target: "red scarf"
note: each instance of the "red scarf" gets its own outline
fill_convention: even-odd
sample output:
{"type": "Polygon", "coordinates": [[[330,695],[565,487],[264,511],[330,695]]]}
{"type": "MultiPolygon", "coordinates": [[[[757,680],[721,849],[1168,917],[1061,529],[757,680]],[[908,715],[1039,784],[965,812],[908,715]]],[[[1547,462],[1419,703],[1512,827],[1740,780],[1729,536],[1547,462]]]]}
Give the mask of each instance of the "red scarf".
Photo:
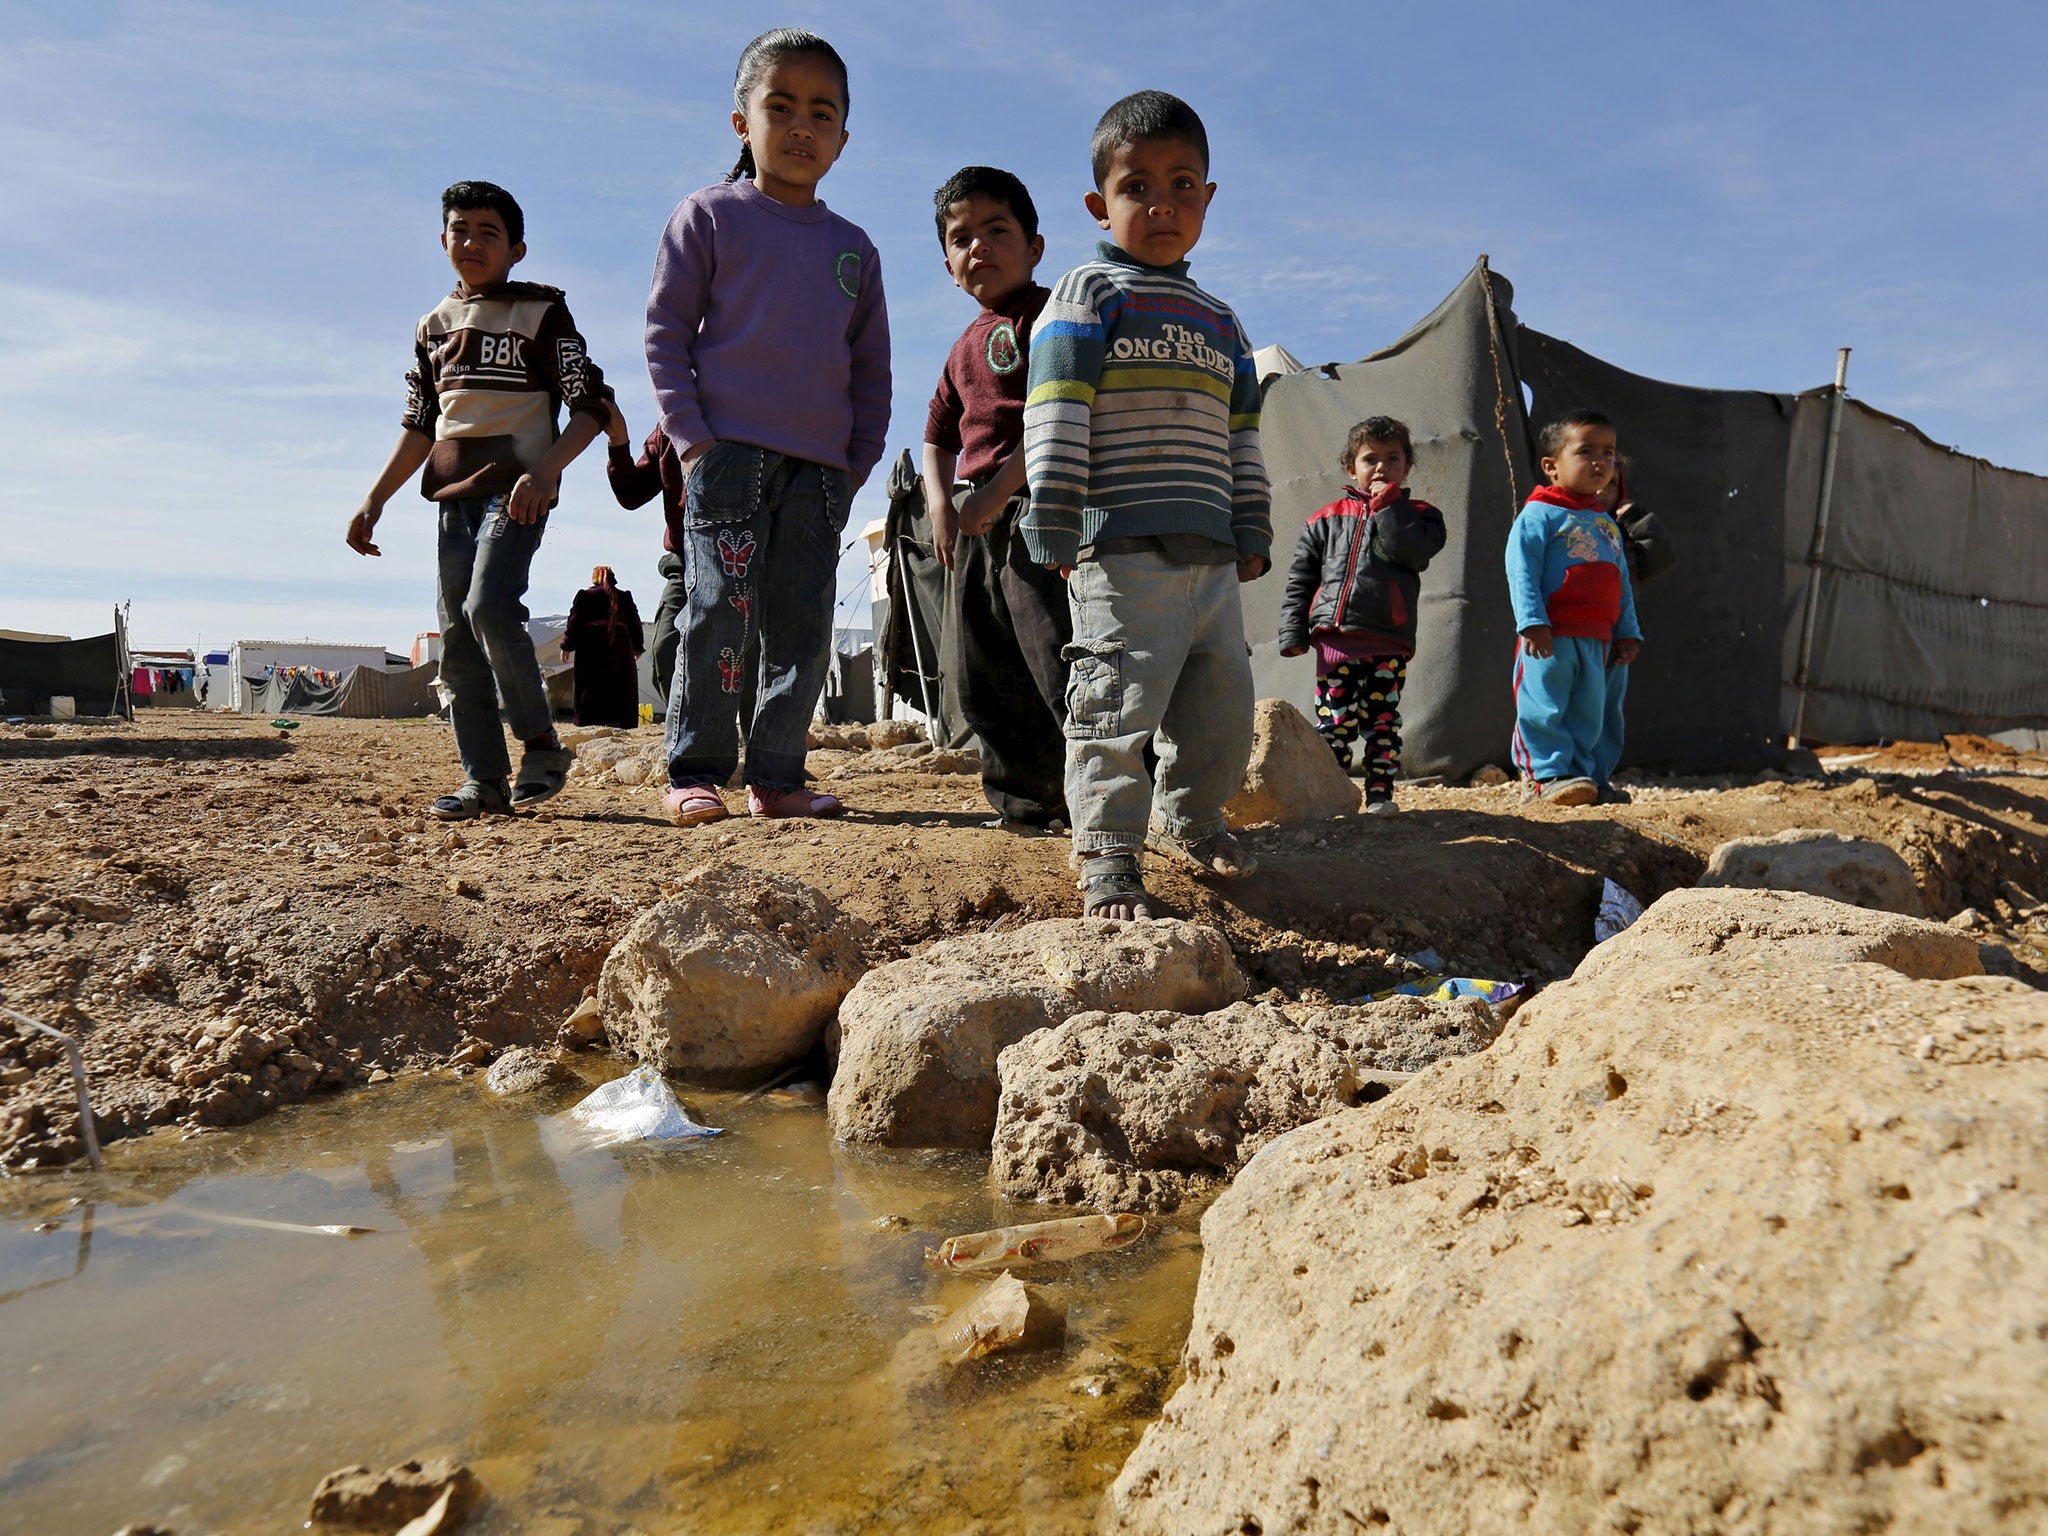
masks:
{"type": "Polygon", "coordinates": [[[1530,494],[1529,500],[1581,511],[1603,511],[1605,506],[1598,496],[1581,497],[1554,485],[1537,486],[1530,494]]]}

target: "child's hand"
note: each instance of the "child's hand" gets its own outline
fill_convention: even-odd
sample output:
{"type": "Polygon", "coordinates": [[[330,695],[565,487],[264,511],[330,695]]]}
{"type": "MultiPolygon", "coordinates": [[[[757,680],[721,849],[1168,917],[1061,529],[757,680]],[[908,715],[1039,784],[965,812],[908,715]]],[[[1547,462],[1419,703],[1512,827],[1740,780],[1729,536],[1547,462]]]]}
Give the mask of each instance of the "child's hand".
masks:
{"type": "Polygon", "coordinates": [[[1270,561],[1264,556],[1252,554],[1239,556],[1236,562],[1237,575],[1241,583],[1253,581],[1263,575],[1270,567],[1270,561]]]}
{"type": "Polygon", "coordinates": [[[1639,655],[1641,641],[1634,639],[1618,639],[1613,642],[1612,657],[1614,665],[1627,666],[1639,655]]]}
{"type": "Polygon", "coordinates": [[[1553,655],[1553,635],[1550,625],[1533,625],[1521,631],[1525,651],[1531,656],[1540,659],[1547,659],[1553,655]]]}
{"type": "Polygon", "coordinates": [[[608,407],[608,415],[605,430],[608,441],[613,447],[623,447],[628,445],[630,438],[629,429],[622,413],[615,402],[608,407]]]}
{"type": "Polygon", "coordinates": [[[531,524],[545,514],[555,497],[558,482],[555,478],[538,476],[528,473],[520,477],[509,498],[507,512],[511,521],[522,524],[531,524]]]}
{"type": "Polygon", "coordinates": [[[964,498],[958,513],[958,533],[964,536],[980,536],[990,529],[1008,502],[1008,496],[997,497],[991,494],[992,486],[984,485],[971,492],[964,498]]]}
{"type": "Polygon", "coordinates": [[[934,553],[943,567],[949,570],[956,568],[957,542],[961,527],[950,496],[943,492],[927,497],[927,512],[933,528],[934,553]]]}
{"type": "Polygon", "coordinates": [[[1280,655],[1284,657],[1296,657],[1306,654],[1307,646],[1296,645],[1298,646],[1283,646],[1280,651],[1280,655]]]}
{"type": "Polygon", "coordinates": [[[1045,569],[1053,570],[1057,572],[1063,580],[1070,579],[1074,568],[1071,564],[1062,564],[1055,562],[1044,562],[1045,569]]]}
{"type": "Polygon", "coordinates": [[[351,518],[346,537],[347,544],[359,554],[367,556],[381,556],[381,549],[371,540],[381,515],[381,509],[366,502],[351,518]]]}

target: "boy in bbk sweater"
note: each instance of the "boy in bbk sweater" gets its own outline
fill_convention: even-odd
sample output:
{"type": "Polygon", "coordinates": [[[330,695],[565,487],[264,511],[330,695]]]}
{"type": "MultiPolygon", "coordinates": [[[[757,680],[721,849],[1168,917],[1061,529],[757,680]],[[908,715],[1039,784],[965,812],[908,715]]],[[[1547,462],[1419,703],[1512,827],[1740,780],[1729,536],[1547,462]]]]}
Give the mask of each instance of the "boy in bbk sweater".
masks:
{"type": "Polygon", "coordinates": [[[537,804],[560,792],[573,757],[556,737],[522,602],[531,564],[557,496],[560,474],[607,423],[613,398],[556,288],[510,280],[510,269],[525,256],[523,211],[507,191],[488,182],[463,181],[443,192],[441,242],[459,279],[456,289],[418,324],[402,432],[381,474],[348,526],[347,543],[361,555],[381,554],[372,537],[388,498],[423,468],[421,494],[436,505],[441,681],[452,695],[450,714],[465,781],[430,807],[441,820],[464,820],[537,804]],[[499,701],[524,752],[516,784],[510,780],[499,701]],[[570,421],[558,434],[557,414],[566,404],[570,421]]]}
{"type": "Polygon", "coordinates": [[[1139,858],[1148,841],[1216,879],[1250,874],[1254,862],[1225,828],[1223,805],[1239,788],[1251,751],[1253,687],[1237,587],[1270,567],[1269,487],[1258,440],[1260,390],[1249,346],[1236,315],[1189,280],[1185,257],[1199,239],[1214,190],[1205,128],[1191,107],[1166,92],[1142,91],[1113,104],[1097,125],[1091,145],[1095,187],[1085,205],[1114,240],[1058,283],[1033,332],[1023,432],[1031,503],[1021,527],[1032,557],[1066,575],[1074,638],[1068,650],[1066,793],[1088,916],[1150,918],[1139,858]],[[1144,764],[1148,741],[1157,752],[1157,785],[1144,764]]]}
{"type": "Polygon", "coordinates": [[[1617,670],[1630,664],[1641,647],[1632,584],[1617,524],[1607,515],[1602,495],[1615,473],[1617,446],[1613,423],[1597,411],[1579,409],[1548,423],[1540,435],[1541,468],[1551,484],[1536,488],[1511,529],[1504,559],[1519,641],[1514,678],[1516,724],[1510,751],[1528,785],[1524,800],[1540,798],[1562,805],[1586,805],[1600,798],[1598,753],[1606,719],[1610,653],[1617,670]]]}
{"type": "Polygon", "coordinates": [[[1031,558],[1015,525],[1028,502],[1022,441],[1030,331],[1050,295],[1032,276],[1044,248],[1034,204],[1024,184],[1008,171],[974,165],[957,172],[934,195],[938,234],[948,273],[982,308],[952,348],[929,408],[923,453],[923,484],[939,560],[956,573],[949,590],[954,609],[944,670],[959,680],[962,713],[980,743],[983,789],[1002,826],[1028,834],[1065,819],[1063,722],[1067,664],[1062,651],[1072,636],[1066,593],[1059,575],[1031,558]]]}

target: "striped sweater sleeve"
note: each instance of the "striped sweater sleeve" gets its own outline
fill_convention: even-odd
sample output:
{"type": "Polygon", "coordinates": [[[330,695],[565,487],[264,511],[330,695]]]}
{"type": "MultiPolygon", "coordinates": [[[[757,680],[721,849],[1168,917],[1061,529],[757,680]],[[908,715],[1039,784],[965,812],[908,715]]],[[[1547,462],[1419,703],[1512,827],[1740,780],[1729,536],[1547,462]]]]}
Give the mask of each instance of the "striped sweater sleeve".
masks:
{"type": "Polygon", "coordinates": [[[1085,266],[1065,275],[1047,302],[1032,333],[1023,438],[1030,503],[1020,524],[1031,559],[1045,565],[1073,565],[1079,557],[1083,510],[1089,494],[1093,406],[1104,363],[1109,316],[1104,311],[1115,298],[1113,285],[1085,266]]]}
{"type": "Polygon", "coordinates": [[[1269,479],[1263,459],[1260,437],[1261,393],[1257,369],[1242,324],[1233,312],[1229,317],[1237,341],[1228,426],[1232,481],[1231,526],[1233,540],[1240,556],[1257,555],[1271,565],[1272,534],[1269,479]]]}

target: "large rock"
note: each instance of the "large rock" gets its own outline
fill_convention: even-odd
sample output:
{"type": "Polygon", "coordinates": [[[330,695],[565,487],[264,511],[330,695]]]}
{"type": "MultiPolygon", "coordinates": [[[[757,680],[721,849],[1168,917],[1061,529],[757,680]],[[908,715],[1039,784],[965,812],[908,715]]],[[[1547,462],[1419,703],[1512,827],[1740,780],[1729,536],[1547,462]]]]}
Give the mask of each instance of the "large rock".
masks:
{"type": "Polygon", "coordinates": [[[1243,785],[1223,809],[1228,825],[1238,828],[1260,824],[1288,824],[1328,819],[1358,811],[1361,801],[1360,789],[1346,774],[1310,721],[1291,704],[1279,699],[1260,699],[1255,706],[1252,754],[1243,785]]]}
{"type": "Polygon", "coordinates": [[[449,1499],[442,1527],[449,1530],[459,1525],[484,1492],[480,1481],[469,1467],[449,1456],[409,1461],[377,1473],[362,1465],[339,1469],[323,1478],[312,1498],[307,1520],[318,1529],[390,1533],[427,1513],[443,1497],[449,1499]]]}
{"type": "MultiPolygon", "coordinates": [[[[2000,978],[1915,980],[1893,968],[1838,959],[1840,935],[1817,931],[1690,955],[1651,925],[1599,947],[1601,962],[1539,996],[1492,1050],[1436,1068],[1388,1098],[1281,1137],[1251,1161],[1203,1220],[1204,1265],[1180,1388],[1123,1469],[1104,1503],[1108,1530],[1401,1533],[2017,1531],[2036,1529],[2048,1495],[2048,1122],[2048,998],[2000,978]]],[[[1692,893],[1739,911],[1752,893],[1692,893]]]]}
{"type": "Polygon", "coordinates": [[[1964,931],[1924,920],[1867,910],[1812,895],[1788,892],[1694,889],[1673,891],[1656,901],[1626,933],[1630,943],[1617,947],[1618,939],[1595,947],[1574,973],[1581,979],[1596,977],[1610,967],[1638,963],[1652,954],[1662,958],[1751,953],[1797,956],[1803,961],[1870,961],[1919,979],[1942,979],[1983,974],[1976,940],[1964,931]]]}
{"type": "Polygon", "coordinates": [[[1715,848],[1699,884],[1708,887],[1731,887],[1804,892],[1860,907],[1918,917],[1926,912],[1910,870],[1899,854],[1887,845],[1826,830],[1794,828],[1770,836],[1736,838],[1715,848]]]}
{"type": "Polygon", "coordinates": [[[869,928],[810,887],[782,875],[714,865],[686,877],[679,891],[636,917],[603,964],[597,998],[612,1044],[688,1081],[715,1087],[754,1083],[815,1046],[840,1002],[863,972],[869,928]]]}
{"type": "Polygon", "coordinates": [[[1083,1013],[1010,1045],[999,1058],[1000,1101],[993,1141],[993,1179],[1005,1198],[1085,1204],[1106,1210],[1173,1211],[1188,1197],[1209,1192],[1231,1178],[1246,1159],[1277,1135],[1361,1102],[1362,1085],[1353,1059],[1340,1047],[1269,1006],[1242,1004],[1194,1018],[1175,1012],[1083,1013]]]}
{"type": "Polygon", "coordinates": [[[997,1055],[1014,1042],[1081,1012],[1165,1010],[1181,1013],[1210,1012],[1242,997],[1247,986],[1220,931],[1179,921],[1123,922],[1101,919],[1061,919],[947,941],[866,974],[839,1010],[839,1057],[828,1100],[832,1128],[839,1139],[904,1146],[988,1146],[997,1123],[997,1055]]]}
{"type": "Polygon", "coordinates": [[[1382,1001],[1307,1009],[1290,1004],[1287,1011],[1310,1029],[1332,1040],[1366,1070],[1416,1072],[1447,1058],[1469,1054],[1490,1044],[1499,1032],[1491,1007],[1477,998],[1437,1001],[1418,997],[1396,996],[1382,1001]]]}

